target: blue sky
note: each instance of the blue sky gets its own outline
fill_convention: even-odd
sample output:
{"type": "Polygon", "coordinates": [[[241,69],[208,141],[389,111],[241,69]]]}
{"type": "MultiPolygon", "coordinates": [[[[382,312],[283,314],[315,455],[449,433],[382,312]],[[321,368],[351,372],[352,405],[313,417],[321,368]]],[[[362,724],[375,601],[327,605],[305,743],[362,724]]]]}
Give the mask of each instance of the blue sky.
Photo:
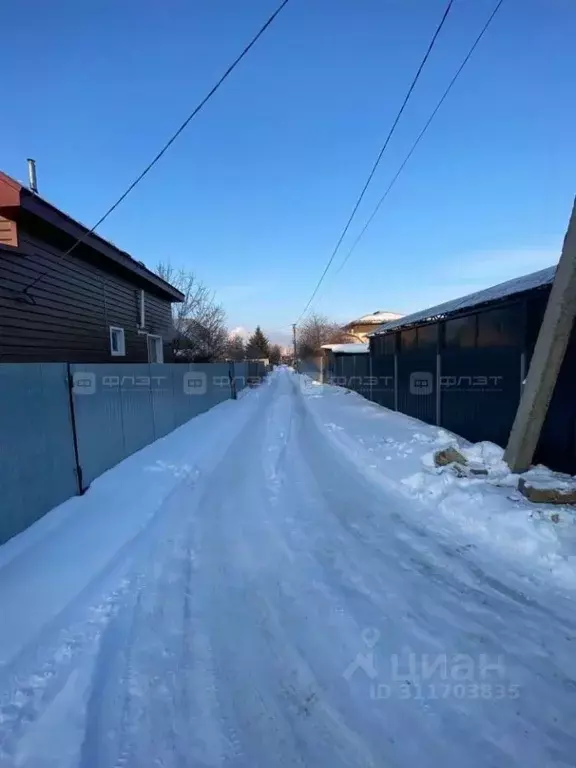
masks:
{"type": "MultiPolygon", "coordinates": [[[[446,0],[291,0],[281,16],[149,176],[98,231],[152,267],[161,259],[190,269],[214,289],[225,306],[231,327],[260,325],[281,340],[303,308],[331,252],[442,13],[446,0]]],[[[406,313],[556,262],[575,191],[574,98],[576,4],[571,0],[507,0],[370,229],[342,272],[328,277],[313,307],[341,321],[382,308],[406,313]]],[[[37,158],[40,194],[91,226],[149,160],[276,6],[268,0],[32,0],[3,8],[4,95],[9,94],[10,110],[0,122],[0,170],[24,179],[26,157],[37,158]]],[[[409,148],[497,0],[458,0],[335,265],[339,264],[409,148]]]]}

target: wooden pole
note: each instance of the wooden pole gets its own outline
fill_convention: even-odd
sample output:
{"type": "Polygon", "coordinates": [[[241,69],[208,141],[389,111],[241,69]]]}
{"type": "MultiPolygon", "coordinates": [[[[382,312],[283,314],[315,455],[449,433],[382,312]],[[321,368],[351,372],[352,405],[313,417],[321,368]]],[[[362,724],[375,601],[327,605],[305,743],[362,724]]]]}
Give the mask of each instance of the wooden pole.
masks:
{"type": "Polygon", "coordinates": [[[525,383],[504,457],[513,472],[521,472],[527,470],[531,464],[573,327],[576,310],[576,205],[575,201],[564,241],[561,255],[525,383]]]}

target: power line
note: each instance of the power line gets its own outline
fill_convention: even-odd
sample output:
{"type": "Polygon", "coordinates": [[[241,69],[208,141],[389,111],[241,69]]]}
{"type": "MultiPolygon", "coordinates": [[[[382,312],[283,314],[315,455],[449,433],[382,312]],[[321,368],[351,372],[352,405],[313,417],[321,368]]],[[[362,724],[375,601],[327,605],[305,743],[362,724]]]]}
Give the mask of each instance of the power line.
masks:
{"type": "Polygon", "coordinates": [[[454,0],[449,0],[441,20],[430,42],[426,52],[412,81],[401,107],[395,119],[383,145],[369,174],[366,182],[354,206],[351,214],[339,238],[322,274],[296,324],[298,324],[307,311],[315,297],[345,237],[357,211],[377,169],[384,153],[393,135],[401,117],[426,63],[434,47],[439,34],[445,23],[453,4],[454,0]]]}
{"type": "Polygon", "coordinates": [[[358,236],[349,251],[336,273],[337,276],[342,270],[376,215],[420,142],[452,88],[480,42],[498,11],[505,0],[499,0],[492,13],[474,42],[465,58],[453,77],[443,94],[401,165],[358,236]]]}
{"type": "MultiPolygon", "coordinates": [[[[150,162],[124,192],[90,229],[74,242],[72,246],[62,254],[63,257],[68,256],[98,228],[144,178],[162,157],[179,136],[213,96],[276,18],[290,0],[284,0],[230,65],[216,83],[174,133],[150,162]]],[[[44,277],[50,270],[46,270],[35,278],[31,283],[24,288],[22,292],[26,293],[44,277]]]]}

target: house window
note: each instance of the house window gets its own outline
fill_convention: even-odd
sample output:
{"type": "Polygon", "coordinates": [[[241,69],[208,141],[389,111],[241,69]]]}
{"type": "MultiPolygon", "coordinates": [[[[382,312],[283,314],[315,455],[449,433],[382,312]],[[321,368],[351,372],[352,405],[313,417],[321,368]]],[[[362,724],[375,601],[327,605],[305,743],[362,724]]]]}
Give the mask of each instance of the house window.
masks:
{"type": "Polygon", "coordinates": [[[125,342],[124,329],[119,327],[110,327],[110,350],[112,356],[125,356],[125,342]]]}
{"type": "Polygon", "coordinates": [[[148,355],[148,361],[151,363],[163,363],[163,342],[161,336],[153,335],[147,335],[148,355]]]}

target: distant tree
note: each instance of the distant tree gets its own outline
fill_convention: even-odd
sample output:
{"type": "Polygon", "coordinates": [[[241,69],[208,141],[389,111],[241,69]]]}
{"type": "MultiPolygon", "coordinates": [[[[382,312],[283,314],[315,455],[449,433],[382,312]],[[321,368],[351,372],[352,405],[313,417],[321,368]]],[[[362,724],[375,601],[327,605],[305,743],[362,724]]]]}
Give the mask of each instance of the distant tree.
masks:
{"type": "Polygon", "coordinates": [[[183,293],[184,301],[172,304],[173,310],[174,338],[172,343],[175,360],[186,362],[207,362],[225,358],[227,335],[225,310],[216,301],[214,295],[193,273],[182,269],[178,270],[168,263],[159,263],[156,269],[156,273],[183,293]]]}
{"type": "Polygon", "coordinates": [[[189,362],[212,362],[225,359],[226,355],[228,335],[227,330],[220,316],[216,315],[210,318],[205,318],[203,323],[196,320],[189,320],[184,325],[184,331],[181,337],[178,357],[189,362]]]}
{"type": "Polygon", "coordinates": [[[244,360],[246,356],[244,340],[238,333],[228,338],[226,348],[226,355],[227,359],[235,361],[240,361],[244,360]]]}
{"type": "Polygon", "coordinates": [[[282,349],[279,344],[275,344],[270,347],[269,358],[270,364],[275,365],[279,365],[281,361],[282,357],[282,349]]]}
{"type": "Polygon", "coordinates": [[[258,325],[246,345],[246,357],[249,359],[254,359],[269,358],[270,352],[270,348],[269,341],[258,325]]]}
{"type": "Polygon", "coordinates": [[[346,334],[337,323],[328,320],[326,316],[318,314],[312,314],[307,318],[297,330],[297,337],[298,353],[300,358],[304,359],[315,356],[320,354],[322,346],[326,344],[344,342],[347,338],[346,334]]]}

